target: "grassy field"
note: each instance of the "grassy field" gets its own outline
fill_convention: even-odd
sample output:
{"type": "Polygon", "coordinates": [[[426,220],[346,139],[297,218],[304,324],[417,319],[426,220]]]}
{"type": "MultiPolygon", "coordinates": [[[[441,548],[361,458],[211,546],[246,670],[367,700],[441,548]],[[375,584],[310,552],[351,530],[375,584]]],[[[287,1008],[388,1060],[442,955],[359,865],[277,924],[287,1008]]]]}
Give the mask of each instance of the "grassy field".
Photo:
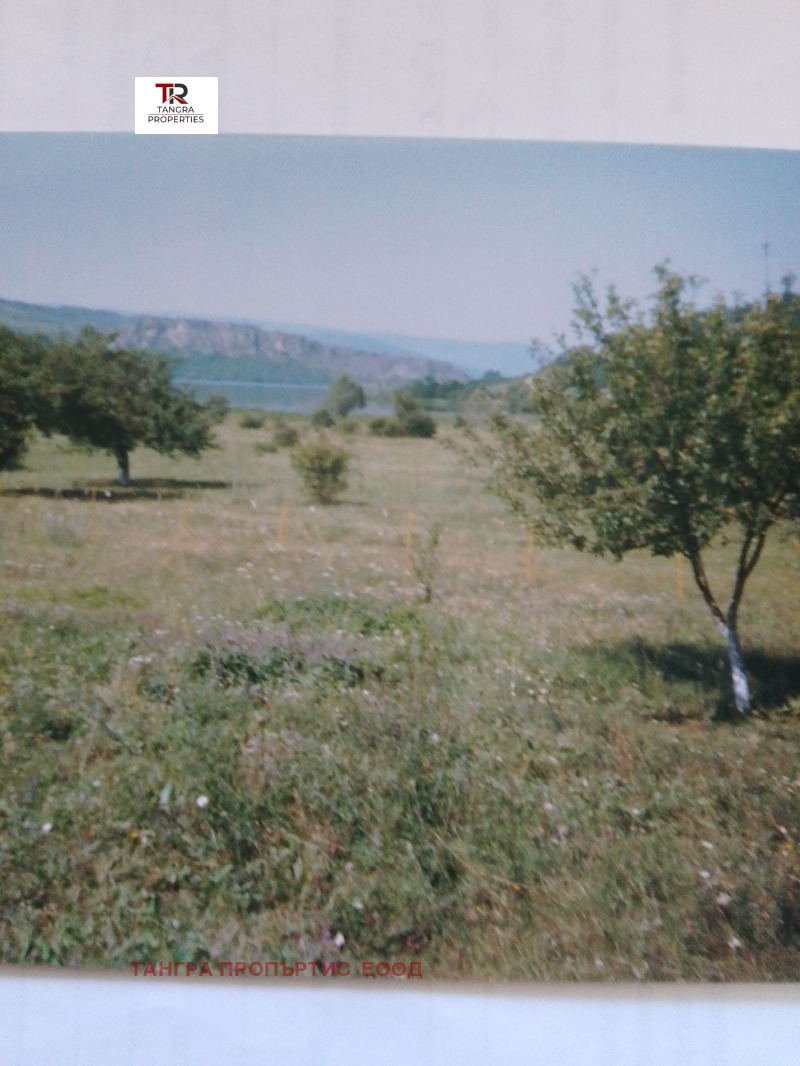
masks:
{"type": "MultiPolygon", "coordinates": [[[[773,539],[750,583],[742,614],[742,634],[761,712],[738,726],[715,716],[726,680],[723,648],[687,573],[681,598],[676,563],[639,554],[620,564],[537,547],[532,558],[523,531],[451,450],[434,441],[348,437],[356,467],[342,503],[324,508],[306,501],[284,451],[259,453],[270,429],[244,430],[235,411],[220,431],[222,447],[194,462],[135,452],[130,491],[114,486],[112,459],[37,440],[23,469],[3,476],[0,499],[0,739],[0,961],[119,967],[146,960],[419,961],[425,976],[562,980],[788,980],[800,970],[799,546],[773,539]],[[425,603],[419,580],[427,575],[433,598],[425,603]]],[[[721,546],[711,556],[711,577],[727,574],[732,550],[721,546]]]]}

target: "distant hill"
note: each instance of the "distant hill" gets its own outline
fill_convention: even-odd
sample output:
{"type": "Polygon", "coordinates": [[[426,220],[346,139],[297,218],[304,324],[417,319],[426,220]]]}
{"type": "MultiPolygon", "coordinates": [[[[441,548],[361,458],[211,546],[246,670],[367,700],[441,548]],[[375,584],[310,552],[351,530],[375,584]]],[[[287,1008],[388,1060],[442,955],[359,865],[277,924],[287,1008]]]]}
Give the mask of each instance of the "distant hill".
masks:
{"type": "Polygon", "coordinates": [[[445,361],[421,355],[388,353],[332,344],[303,335],[241,323],[201,320],[193,318],[134,315],[75,307],[54,307],[0,299],[0,322],[18,331],[73,336],[87,323],[103,331],[115,331],[120,347],[166,352],[180,358],[180,377],[275,383],[324,384],[342,371],[366,384],[398,384],[430,375],[439,380],[468,380],[468,374],[461,368],[445,361]]]}
{"type": "Polygon", "coordinates": [[[506,376],[515,376],[530,373],[534,370],[530,344],[521,342],[476,342],[389,333],[371,333],[351,332],[310,325],[295,325],[287,323],[261,321],[256,323],[264,328],[288,329],[328,344],[364,349],[390,355],[431,359],[452,363],[467,370],[470,375],[479,377],[487,371],[495,370],[506,376]]]}

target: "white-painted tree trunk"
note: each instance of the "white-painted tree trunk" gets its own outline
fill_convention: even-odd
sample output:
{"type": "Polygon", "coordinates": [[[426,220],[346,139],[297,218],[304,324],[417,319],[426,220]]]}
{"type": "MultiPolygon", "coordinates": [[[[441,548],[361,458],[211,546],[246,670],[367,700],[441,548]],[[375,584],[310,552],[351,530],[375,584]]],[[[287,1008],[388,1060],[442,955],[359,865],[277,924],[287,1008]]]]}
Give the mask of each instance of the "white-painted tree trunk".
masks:
{"type": "Polygon", "coordinates": [[[722,634],[726,641],[732,681],[733,690],[737,711],[743,714],[749,712],[751,700],[750,690],[737,633],[734,626],[719,624],[722,634]]]}
{"type": "Polygon", "coordinates": [[[120,485],[126,487],[131,484],[129,465],[129,455],[127,451],[120,449],[115,453],[118,464],[118,471],[117,480],[120,485]]]}

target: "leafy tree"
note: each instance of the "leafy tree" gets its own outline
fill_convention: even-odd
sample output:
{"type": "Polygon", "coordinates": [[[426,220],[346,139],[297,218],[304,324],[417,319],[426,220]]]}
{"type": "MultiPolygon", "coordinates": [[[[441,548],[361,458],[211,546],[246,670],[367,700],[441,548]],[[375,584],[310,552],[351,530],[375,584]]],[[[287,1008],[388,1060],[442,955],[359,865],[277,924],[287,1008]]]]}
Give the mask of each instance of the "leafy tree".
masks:
{"type": "Polygon", "coordinates": [[[122,485],[130,484],[130,453],[138,446],[146,446],[168,456],[180,453],[196,456],[214,444],[212,427],[224,417],[228,404],[221,397],[212,397],[203,404],[197,403],[192,392],[172,385],[173,362],[165,356],[140,351],[115,349],[112,335],[104,335],[87,326],[72,343],[62,339],[53,345],[48,356],[49,396],[39,425],[45,432],[61,432],[76,443],[110,451],[115,456],[119,468],[118,479],[122,485]]]}
{"type": "Polygon", "coordinates": [[[683,555],[688,561],[695,581],[726,642],[736,708],[743,713],[751,708],[751,696],[739,641],[739,611],[746,583],[758,562],[771,527],[800,517],[800,299],[790,291],[744,308],[730,309],[721,300],[704,311],[693,302],[694,283],[661,267],[656,270],[659,286],[648,314],[610,290],[604,311],[585,277],[576,287],[579,344],[537,377],[532,390],[539,424],[531,426],[498,414],[493,421],[494,486],[503,498],[551,541],[617,557],[643,547],[660,556],[683,555]],[[704,560],[705,550],[717,535],[736,540],[739,552],[727,603],[711,587],[704,560]]]}
{"type": "Polygon", "coordinates": [[[26,446],[28,436],[35,423],[40,406],[42,353],[44,349],[43,342],[36,338],[20,336],[7,328],[0,326],[0,470],[17,466],[26,446]]]}
{"type": "Polygon", "coordinates": [[[296,445],[292,451],[291,460],[292,465],[302,479],[311,496],[320,503],[331,503],[347,486],[345,475],[352,457],[349,451],[332,443],[323,433],[315,439],[308,439],[296,445]]]}
{"type": "Polygon", "coordinates": [[[324,409],[337,416],[344,417],[357,408],[363,408],[366,404],[366,397],[363,387],[352,379],[347,374],[341,373],[334,379],[329,388],[322,405],[324,409]]]}

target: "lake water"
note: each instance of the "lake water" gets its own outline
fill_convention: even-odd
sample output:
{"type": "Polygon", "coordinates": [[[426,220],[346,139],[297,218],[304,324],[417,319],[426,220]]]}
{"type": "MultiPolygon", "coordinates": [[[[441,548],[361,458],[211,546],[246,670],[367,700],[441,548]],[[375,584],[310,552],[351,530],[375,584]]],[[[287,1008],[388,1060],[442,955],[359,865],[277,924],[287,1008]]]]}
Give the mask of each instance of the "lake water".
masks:
{"type": "MultiPolygon", "coordinates": [[[[221,394],[227,398],[232,407],[259,409],[264,411],[309,414],[320,406],[327,392],[326,385],[274,384],[221,380],[175,378],[175,384],[192,388],[200,401],[212,394],[221,394]]],[[[384,414],[390,411],[388,407],[371,403],[361,413],[374,414],[384,414]]]]}

